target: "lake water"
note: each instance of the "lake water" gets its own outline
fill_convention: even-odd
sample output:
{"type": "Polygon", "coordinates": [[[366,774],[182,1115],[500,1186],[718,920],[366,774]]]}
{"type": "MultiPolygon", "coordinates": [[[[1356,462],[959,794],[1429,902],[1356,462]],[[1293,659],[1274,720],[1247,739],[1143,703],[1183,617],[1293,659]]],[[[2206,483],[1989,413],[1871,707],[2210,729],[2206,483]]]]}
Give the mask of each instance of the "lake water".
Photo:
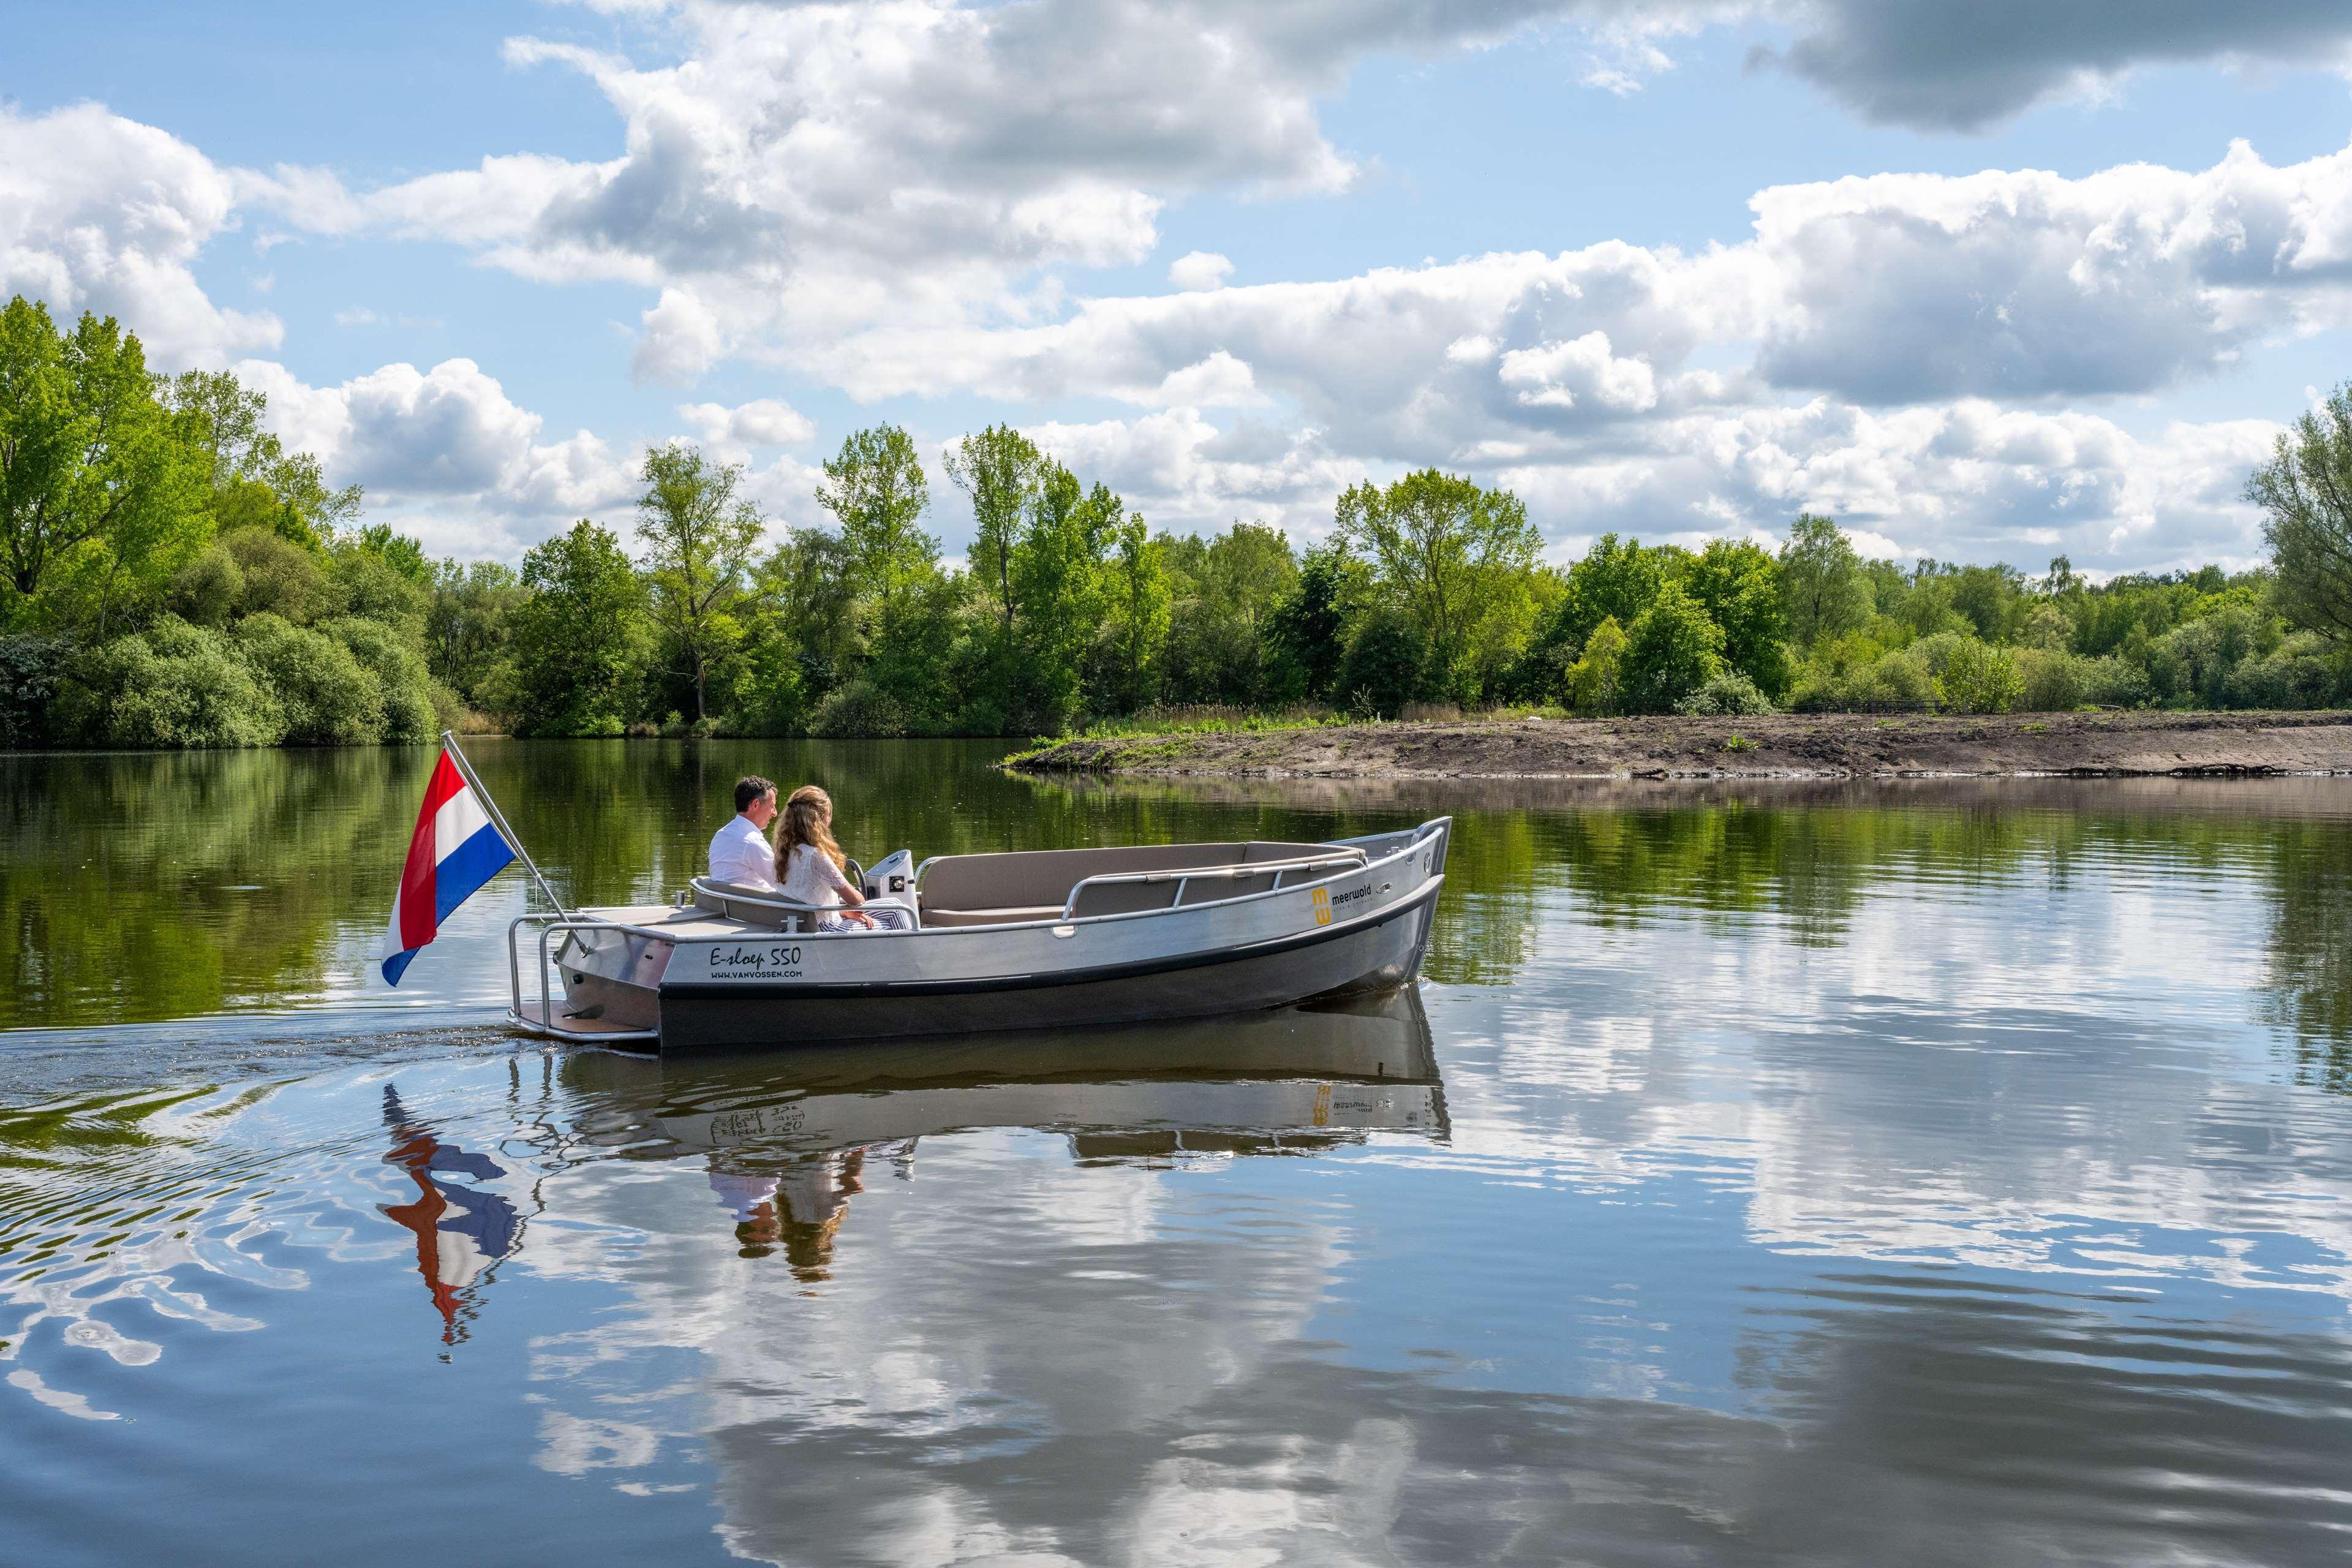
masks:
{"type": "Polygon", "coordinates": [[[430,752],[0,758],[0,1563],[2282,1563],[2341,1559],[2352,1535],[2352,781],[1663,785],[1030,783],[991,771],[995,744],[484,743],[479,769],[558,886],[583,903],[662,897],[689,875],[740,771],[828,784],[853,854],[1365,833],[1452,811],[1458,821],[1434,944],[1418,996],[1178,1028],[663,1063],[520,1042],[496,1026],[520,872],[500,878],[389,993],[369,969],[430,752]]]}

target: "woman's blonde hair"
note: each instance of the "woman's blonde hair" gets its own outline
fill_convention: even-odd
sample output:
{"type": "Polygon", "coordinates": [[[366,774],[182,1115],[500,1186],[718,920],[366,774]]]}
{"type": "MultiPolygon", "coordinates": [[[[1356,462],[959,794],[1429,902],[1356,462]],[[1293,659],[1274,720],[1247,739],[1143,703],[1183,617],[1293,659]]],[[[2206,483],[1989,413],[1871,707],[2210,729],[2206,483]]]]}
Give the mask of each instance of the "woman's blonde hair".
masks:
{"type": "Polygon", "coordinates": [[[779,883],[788,871],[793,848],[805,844],[829,858],[837,868],[844,868],[846,858],[828,828],[833,805],[828,794],[819,786],[806,784],[793,791],[782,806],[777,831],[775,859],[779,883]]]}

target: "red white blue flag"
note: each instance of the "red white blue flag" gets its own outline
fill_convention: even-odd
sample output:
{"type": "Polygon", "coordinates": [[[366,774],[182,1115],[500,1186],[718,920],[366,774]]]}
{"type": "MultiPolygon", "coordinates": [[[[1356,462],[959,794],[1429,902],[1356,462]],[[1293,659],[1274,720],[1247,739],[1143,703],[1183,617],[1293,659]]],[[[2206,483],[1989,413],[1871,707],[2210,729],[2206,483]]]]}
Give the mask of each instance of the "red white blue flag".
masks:
{"type": "Polygon", "coordinates": [[[445,748],[430,777],[400,881],[380,960],[385,982],[395,986],[416,952],[436,936],[439,924],[463,901],[517,858],[445,748]]]}

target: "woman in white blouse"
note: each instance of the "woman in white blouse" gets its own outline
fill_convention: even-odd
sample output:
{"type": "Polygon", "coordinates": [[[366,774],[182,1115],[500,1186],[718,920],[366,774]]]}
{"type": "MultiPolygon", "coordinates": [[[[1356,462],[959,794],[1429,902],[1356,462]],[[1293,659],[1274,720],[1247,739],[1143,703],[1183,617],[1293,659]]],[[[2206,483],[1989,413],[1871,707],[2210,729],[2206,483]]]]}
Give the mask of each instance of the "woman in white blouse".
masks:
{"type": "Polygon", "coordinates": [[[833,802],[822,787],[808,785],[796,789],[784,804],[777,829],[776,878],[785,899],[815,907],[844,910],[842,913],[820,916],[819,930],[828,931],[904,928],[904,911],[891,906],[866,911],[862,892],[846,878],[844,855],[832,834],[833,802]]]}

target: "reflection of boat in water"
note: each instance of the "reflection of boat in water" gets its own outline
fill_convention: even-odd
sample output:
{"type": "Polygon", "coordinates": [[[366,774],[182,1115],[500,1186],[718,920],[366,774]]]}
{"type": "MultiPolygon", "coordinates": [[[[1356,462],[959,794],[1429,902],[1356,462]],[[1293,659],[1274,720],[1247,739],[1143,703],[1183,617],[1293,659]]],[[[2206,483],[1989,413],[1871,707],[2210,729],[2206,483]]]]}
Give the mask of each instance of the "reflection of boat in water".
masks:
{"type": "Polygon", "coordinates": [[[1383,1132],[1443,1141],[1449,1135],[1431,1034],[1416,991],[1380,998],[1270,1011],[1234,1019],[1099,1031],[999,1035],[961,1041],[879,1043],[851,1052],[820,1047],[679,1064],[601,1053],[571,1058],[562,1066],[567,1085],[588,1095],[574,1124],[582,1139],[627,1159],[702,1158],[713,1193],[751,1257],[781,1247],[796,1273],[823,1279],[850,1199],[885,1173],[910,1178],[921,1138],[997,1128],[1060,1133],[1078,1162],[1166,1163],[1189,1159],[1318,1153],[1383,1132]]]}
{"type": "Polygon", "coordinates": [[[918,864],[902,849],[859,876],[868,900],[894,905],[905,930],[824,931],[823,911],[751,889],[698,879],[676,904],[521,916],[509,931],[513,1018],[532,1034],[601,1043],[657,1042],[665,1048],[888,1038],[1124,1024],[1234,1014],[1309,1001],[1390,992],[1412,981],[1427,947],[1452,823],[1439,817],[1412,829],[1328,843],[1218,843],[943,856],[918,864]],[[541,995],[525,997],[520,937],[538,926],[541,995]],[[545,983],[551,957],[561,996],[545,983]]]}
{"type": "Polygon", "coordinates": [[[907,1143],[924,1136],[991,1128],[1023,1128],[1066,1132],[1079,1158],[1166,1157],[1187,1153],[1305,1153],[1385,1131],[1443,1139],[1448,1134],[1431,1035],[1417,993],[1408,990],[1385,998],[1271,1011],[1239,1018],[1091,1032],[994,1036],[976,1041],[878,1044],[853,1052],[816,1050],[767,1054],[737,1061],[704,1058],[687,1068],[598,1054],[565,1063],[573,1087],[601,1089],[604,1107],[583,1116],[581,1129],[590,1141],[621,1145],[629,1157],[722,1154],[730,1165],[907,1143]]]}

